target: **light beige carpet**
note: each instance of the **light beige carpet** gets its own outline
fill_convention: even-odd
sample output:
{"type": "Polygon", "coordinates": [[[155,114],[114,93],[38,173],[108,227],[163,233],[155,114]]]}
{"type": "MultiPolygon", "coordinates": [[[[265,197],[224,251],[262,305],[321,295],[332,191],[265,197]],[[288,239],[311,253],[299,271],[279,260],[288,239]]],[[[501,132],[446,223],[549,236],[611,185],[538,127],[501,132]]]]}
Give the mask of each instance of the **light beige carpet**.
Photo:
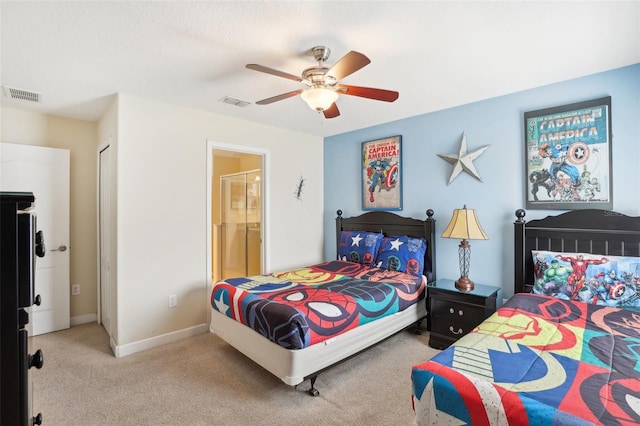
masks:
{"type": "Polygon", "coordinates": [[[43,413],[44,425],[313,425],[409,425],[413,423],[410,373],[413,365],[426,361],[438,352],[428,346],[428,332],[417,335],[408,329],[361,354],[320,374],[316,382],[320,395],[314,398],[308,394],[309,382],[304,382],[296,388],[286,385],[213,334],[208,333],[117,359],[110,352],[106,333],[100,325],[93,323],[32,338],[32,352],[41,347],[46,361],[42,370],[32,370],[34,411],[43,413]]]}

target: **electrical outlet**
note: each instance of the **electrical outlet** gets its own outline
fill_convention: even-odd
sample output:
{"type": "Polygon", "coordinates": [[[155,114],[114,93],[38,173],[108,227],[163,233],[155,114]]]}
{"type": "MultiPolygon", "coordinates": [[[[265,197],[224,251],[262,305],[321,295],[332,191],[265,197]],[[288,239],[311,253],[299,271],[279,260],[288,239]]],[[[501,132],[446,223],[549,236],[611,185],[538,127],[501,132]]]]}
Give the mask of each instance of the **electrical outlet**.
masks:
{"type": "Polygon", "coordinates": [[[173,295],[169,295],[168,304],[169,307],[172,308],[177,306],[177,297],[174,293],[173,295]]]}
{"type": "Polygon", "coordinates": [[[80,285],[76,284],[71,286],[71,294],[74,295],[79,295],[80,293],[80,285]]]}

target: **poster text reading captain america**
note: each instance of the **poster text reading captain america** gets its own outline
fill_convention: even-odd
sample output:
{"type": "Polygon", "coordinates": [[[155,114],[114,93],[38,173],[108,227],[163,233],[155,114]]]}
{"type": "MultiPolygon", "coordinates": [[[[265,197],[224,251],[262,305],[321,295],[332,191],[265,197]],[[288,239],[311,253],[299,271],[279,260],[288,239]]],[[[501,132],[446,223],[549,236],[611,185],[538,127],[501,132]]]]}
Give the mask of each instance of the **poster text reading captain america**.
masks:
{"type": "Polygon", "coordinates": [[[380,158],[387,158],[394,157],[398,156],[398,148],[396,142],[384,142],[371,146],[368,150],[367,155],[367,159],[370,160],[380,158]]]}
{"type": "Polygon", "coordinates": [[[570,143],[577,142],[594,143],[601,142],[599,132],[599,127],[602,127],[602,122],[606,122],[606,116],[600,108],[591,110],[572,112],[562,116],[540,117],[538,127],[540,135],[539,143],[570,143]]]}

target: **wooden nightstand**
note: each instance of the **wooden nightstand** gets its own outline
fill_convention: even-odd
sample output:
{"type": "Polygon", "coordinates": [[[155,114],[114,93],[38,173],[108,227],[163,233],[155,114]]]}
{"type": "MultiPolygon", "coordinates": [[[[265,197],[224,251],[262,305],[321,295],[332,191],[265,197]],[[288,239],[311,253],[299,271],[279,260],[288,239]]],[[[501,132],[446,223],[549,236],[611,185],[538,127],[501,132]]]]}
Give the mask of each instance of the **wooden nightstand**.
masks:
{"type": "Polygon", "coordinates": [[[460,291],[455,286],[455,280],[449,279],[437,279],[433,285],[427,286],[427,308],[429,316],[430,336],[429,345],[437,349],[444,349],[475,328],[481,322],[495,312],[497,295],[501,288],[476,283],[472,291],[460,291]]]}

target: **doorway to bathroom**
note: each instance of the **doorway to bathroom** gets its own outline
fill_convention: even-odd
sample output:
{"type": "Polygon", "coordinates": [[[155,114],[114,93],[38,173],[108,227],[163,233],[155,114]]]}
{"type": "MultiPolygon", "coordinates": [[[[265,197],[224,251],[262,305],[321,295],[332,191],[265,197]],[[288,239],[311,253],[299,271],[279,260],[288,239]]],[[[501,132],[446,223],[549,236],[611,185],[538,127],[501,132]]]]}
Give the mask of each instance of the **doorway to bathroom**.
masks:
{"type": "Polygon", "coordinates": [[[264,262],[264,199],[265,153],[241,147],[223,145],[209,142],[209,154],[210,158],[209,177],[210,211],[209,217],[210,229],[210,272],[212,281],[241,276],[256,275],[262,273],[264,262]]]}

